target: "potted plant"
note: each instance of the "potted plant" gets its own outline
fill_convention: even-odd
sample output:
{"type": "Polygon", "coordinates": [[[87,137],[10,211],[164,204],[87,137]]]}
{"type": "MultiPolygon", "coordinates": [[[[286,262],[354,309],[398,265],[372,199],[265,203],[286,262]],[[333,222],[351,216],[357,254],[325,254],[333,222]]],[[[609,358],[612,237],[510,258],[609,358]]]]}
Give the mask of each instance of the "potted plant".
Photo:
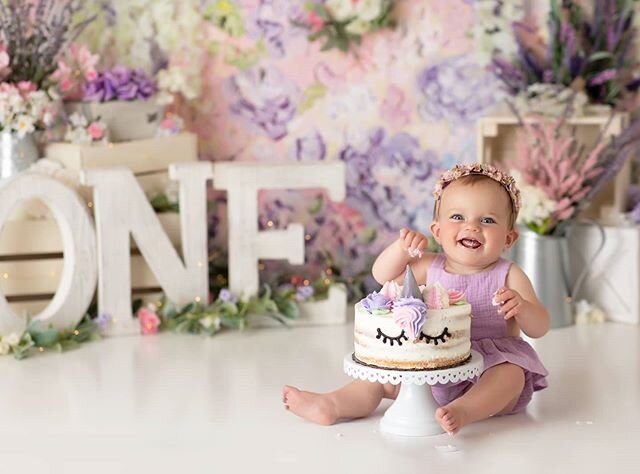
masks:
{"type": "Polygon", "coordinates": [[[133,69],[119,65],[109,69],[98,71],[96,66],[99,60],[98,56],[91,53],[85,45],[73,44],[58,62],[58,67],[52,77],[56,80],[63,95],[64,105],[67,115],[82,114],[88,122],[101,121],[106,125],[111,141],[118,142],[143,139],[155,136],[159,124],[163,117],[163,107],[155,99],[156,85],[153,79],[141,69],[133,69]]]}

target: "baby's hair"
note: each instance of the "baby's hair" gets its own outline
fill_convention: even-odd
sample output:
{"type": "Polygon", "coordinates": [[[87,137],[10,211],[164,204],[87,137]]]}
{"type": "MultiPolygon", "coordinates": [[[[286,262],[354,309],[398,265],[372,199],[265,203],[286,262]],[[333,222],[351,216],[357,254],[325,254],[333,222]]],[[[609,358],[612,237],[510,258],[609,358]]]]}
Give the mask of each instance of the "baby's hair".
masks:
{"type": "MultiPolygon", "coordinates": [[[[479,182],[486,181],[490,181],[497,184],[503,191],[505,197],[508,201],[510,209],[509,228],[512,229],[515,223],[517,217],[513,202],[507,190],[495,180],[487,176],[480,174],[471,174],[469,175],[463,176],[455,180],[455,181],[467,186],[472,186],[479,182]]],[[[441,202],[441,197],[435,201],[433,211],[433,219],[436,220],[438,216],[441,202]]]]}

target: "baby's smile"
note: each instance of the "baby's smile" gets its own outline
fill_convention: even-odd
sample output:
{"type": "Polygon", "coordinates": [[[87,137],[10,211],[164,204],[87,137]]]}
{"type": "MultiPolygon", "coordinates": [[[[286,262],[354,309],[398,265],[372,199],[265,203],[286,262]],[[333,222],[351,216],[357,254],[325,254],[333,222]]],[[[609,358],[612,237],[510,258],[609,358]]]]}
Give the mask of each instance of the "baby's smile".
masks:
{"type": "Polygon", "coordinates": [[[475,249],[479,248],[482,244],[478,240],[469,238],[462,238],[457,242],[461,245],[466,248],[471,249],[475,249]]]}

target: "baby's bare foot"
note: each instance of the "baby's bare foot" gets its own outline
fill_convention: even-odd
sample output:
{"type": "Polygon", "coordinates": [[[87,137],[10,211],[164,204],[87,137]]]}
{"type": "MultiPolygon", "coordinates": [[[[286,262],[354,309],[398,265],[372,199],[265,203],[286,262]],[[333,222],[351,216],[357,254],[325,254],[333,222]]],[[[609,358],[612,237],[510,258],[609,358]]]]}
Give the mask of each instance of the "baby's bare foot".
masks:
{"type": "Polygon", "coordinates": [[[443,407],[438,408],[435,413],[435,417],[438,422],[445,432],[452,435],[457,433],[465,424],[465,415],[463,409],[450,404],[443,407]]]}
{"type": "Polygon", "coordinates": [[[282,392],[284,405],[286,409],[303,418],[322,425],[331,425],[335,423],[337,419],[336,411],[332,402],[326,394],[320,394],[311,392],[303,391],[291,386],[285,385],[282,392]]]}

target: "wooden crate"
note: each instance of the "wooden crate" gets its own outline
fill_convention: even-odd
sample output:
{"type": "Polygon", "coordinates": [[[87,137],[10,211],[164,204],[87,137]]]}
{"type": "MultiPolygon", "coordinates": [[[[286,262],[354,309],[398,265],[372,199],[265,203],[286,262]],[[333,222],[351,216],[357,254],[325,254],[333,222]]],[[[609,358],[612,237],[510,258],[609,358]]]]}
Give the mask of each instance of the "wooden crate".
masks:
{"type": "MultiPolygon", "coordinates": [[[[51,143],[46,148],[45,154],[47,158],[59,162],[72,173],[78,176],[82,169],[92,169],[108,167],[125,167],[131,170],[146,193],[150,195],[164,191],[169,182],[168,173],[168,167],[171,163],[197,161],[197,137],[191,133],[182,133],[177,135],[141,140],[103,145],[82,145],[67,143],[51,143]]],[[[90,200],[91,188],[83,187],[81,193],[86,200],[90,200]]]]}
{"type": "MultiPolygon", "coordinates": [[[[35,314],[44,308],[52,298],[58,287],[63,264],[62,240],[55,220],[43,220],[7,221],[0,233],[0,288],[14,310],[20,313],[24,311],[35,314]]],[[[136,247],[132,238],[131,276],[133,297],[155,298],[160,290],[159,284],[136,247]]],[[[158,217],[170,240],[180,255],[180,230],[179,213],[160,213],[158,217]]]]}
{"type": "MultiPolygon", "coordinates": [[[[516,157],[517,132],[520,128],[517,118],[509,112],[497,111],[479,119],[476,126],[477,138],[477,158],[479,162],[500,165],[508,170],[514,167],[510,164],[516,157]]],[[[626,194],[631,181],[631,159],[623,167],[614,179],[607,183],[580,217],[596,219],[609,217],[611,213],[623,211],[626,204],[626,194]]],[[[608,113],[573,117],[568,120],[569,124],[576,127],[576,135],[579,142],[590,148],[606,125],[610,118],[608,113]]],[[[618,135],[629,122],[628,114],[616,113],[603,135],[605,139],[618,135]]]]}

